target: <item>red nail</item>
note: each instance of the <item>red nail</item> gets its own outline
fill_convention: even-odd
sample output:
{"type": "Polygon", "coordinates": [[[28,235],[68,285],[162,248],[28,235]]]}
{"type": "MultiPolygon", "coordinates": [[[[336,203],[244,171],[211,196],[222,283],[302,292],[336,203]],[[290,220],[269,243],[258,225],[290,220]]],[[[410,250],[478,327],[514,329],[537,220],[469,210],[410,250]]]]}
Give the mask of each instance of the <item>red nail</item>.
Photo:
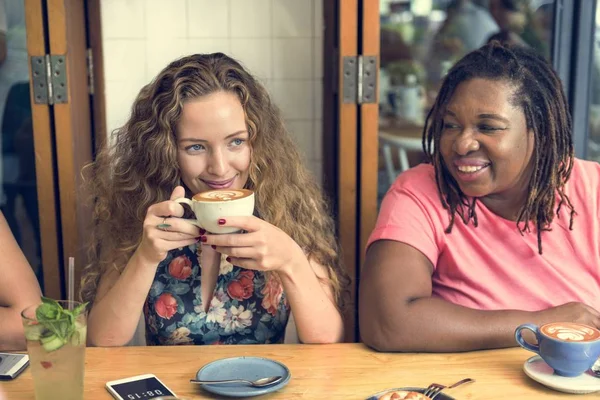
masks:
{"type": "Polygon", "coordinates": [[[216,249],[216,246],[215,245],[211,245],[212,248],[215,249],[216,249]]]}
{"type": "Polygon", "coordinates": [[[219,219],[218,222],[219,225],[224,225],[226,222],[226,220],[224,219],[219,219]]]}
{"type": "Polygon", "coordinates": [[[207,237],[205,236],[200,236],[200,241],[204,243],[207,241],[207,237]]]}
{"type": "Polygon", "coordinates": [[[228,257],[226,257],[226,261],[230,263],[231,263],[231,259],[228,255],[228,257]]]}
{"type": "Polygon", "coordinates": [[[206,230],[201,228],[199,230],[200,235],[204,235],[206,232],[206,230]]]}

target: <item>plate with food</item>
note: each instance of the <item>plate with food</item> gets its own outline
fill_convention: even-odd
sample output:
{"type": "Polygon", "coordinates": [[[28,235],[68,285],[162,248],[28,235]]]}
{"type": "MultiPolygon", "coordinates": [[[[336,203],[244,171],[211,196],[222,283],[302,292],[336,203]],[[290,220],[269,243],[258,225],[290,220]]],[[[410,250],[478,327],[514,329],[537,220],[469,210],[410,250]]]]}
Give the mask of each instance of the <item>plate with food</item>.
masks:
{"type": "MultiPolygon", "coordinates": [[[[431,398],[423,394],[427,388],[409,387],[404,387],[402,388],[398,388],[388,389],[377,393],[367,398],[366,400],[431,400],[431,398]]],[[[435,400],[453,400],[455,399],[443,393],[439,393],[435,398],[435,400]]]]}

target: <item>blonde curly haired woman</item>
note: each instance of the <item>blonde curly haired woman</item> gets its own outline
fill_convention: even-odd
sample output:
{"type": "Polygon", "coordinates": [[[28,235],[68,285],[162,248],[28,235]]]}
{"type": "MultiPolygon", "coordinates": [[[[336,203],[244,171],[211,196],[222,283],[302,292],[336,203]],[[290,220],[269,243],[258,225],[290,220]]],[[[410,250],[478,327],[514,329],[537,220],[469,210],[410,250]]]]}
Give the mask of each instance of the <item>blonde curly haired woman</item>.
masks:
{"type": "Polygon", "coordinates": [[[276,343],[293,338],[305,343],[330,343],[343,339],[342,300],[348,279],[340,265],[333,224],[322,195],[304,166],[293,142],[286,131],[279,111],[262,85],[236,61],[221,53],[188,56],[172,62],[148,85],[143,88],[135,101],[129,121],[114,133],[112,146],[102,151],[92,166],[96,177],[90,184],[96,201],[95,214],[96,230],[93,239],[93,260],[85,271],[82,297],[93,302],[88,323],[88,340],[91,345],[117,346],[126,344],[134,335],[140,314],[144,313],[147,344],[229,344],[276,343]],[[244,234],[212,235],[182,220],[184,209],[175,199],[215,188],[249,189],[254,191],[256,200],[255,216],[230,218],[221,223],[245,230],[244,234]]]}

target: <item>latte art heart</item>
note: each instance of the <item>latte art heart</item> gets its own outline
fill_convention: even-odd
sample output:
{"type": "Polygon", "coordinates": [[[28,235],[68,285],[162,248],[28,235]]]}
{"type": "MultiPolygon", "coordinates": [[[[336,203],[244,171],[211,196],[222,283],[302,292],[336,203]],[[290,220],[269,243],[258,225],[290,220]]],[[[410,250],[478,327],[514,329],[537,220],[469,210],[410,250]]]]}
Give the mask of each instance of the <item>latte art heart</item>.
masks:
{"type": "Polygon", "coordinates": [[[245,189],[221,189],[217,190],[213,190],[200,193],[194,196],[194,200],[204,202],[219,202],[230,201],[246,197],[252,194],[252,191],[245,189]]]}
{"type": "Polygon", "coordinates": [[[542,329],[542,333],[548,336],[562,341],[577,342],[585,342],[598,339],[600,336],[599,331],[585,325],[577,324],[555,323],[546,325],[542,329]]]}
{"type": "Polygon", "coordinates": [[[212,199],[225,200],[229,200],[243,196],[243,193],[236,191],[224,191],[222,192],[209,192],[204,195],[206,196],[200,196],[212,199]]]}

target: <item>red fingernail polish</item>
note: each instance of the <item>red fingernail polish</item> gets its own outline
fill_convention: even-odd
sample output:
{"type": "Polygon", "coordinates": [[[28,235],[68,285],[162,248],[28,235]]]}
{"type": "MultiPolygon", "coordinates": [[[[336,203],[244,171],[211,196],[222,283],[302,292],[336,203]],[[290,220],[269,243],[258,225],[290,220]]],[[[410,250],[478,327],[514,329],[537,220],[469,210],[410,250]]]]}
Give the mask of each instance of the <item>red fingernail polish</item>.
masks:
{"type": "Polygon", "coordinates": [[[200,239],[201,242],[205,243],[207,241],[207,237],[205,236],[201,236],[200,239]]]}
{"type": "Polygon", "coordinates": [[[219,219],[218,222],[219,225],[224,225],[226,222],[226,220],[224,219],[219,219]]]}
{"type": "Polygon", "coordinates": [[[226,261],[230,263],[231,263],[231,259],[228,255],[228,257],[226,257],[226,261]]]}
{"type": "Polygon", "coordinates": [[[202,236],[203,235],[206,233],[206,230],[201,228],[200,227],[199,232],[202,236]]]}
{"type": "Polygon", "coordinates": [[[216,249],[216,246],[215,245],[211,245],[212,248],[215,249],[216,249]]]}

